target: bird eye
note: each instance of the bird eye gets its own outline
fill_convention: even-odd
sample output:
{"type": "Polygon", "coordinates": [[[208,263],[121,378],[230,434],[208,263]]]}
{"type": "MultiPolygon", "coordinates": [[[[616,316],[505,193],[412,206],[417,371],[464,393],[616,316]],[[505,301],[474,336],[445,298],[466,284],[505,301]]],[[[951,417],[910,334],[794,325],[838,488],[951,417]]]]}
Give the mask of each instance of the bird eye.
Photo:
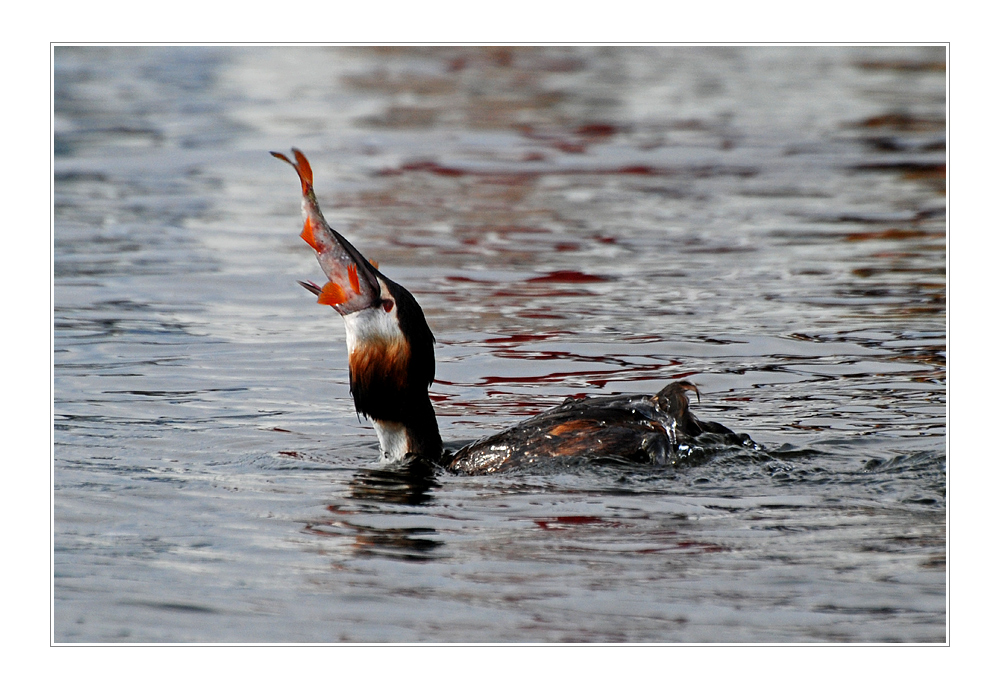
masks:
{"type": "Polygon", "coordinates": [[[382,302],[382,306],[385,312],[390,313],[394,307],[394,301],[390,299],[384,299],[382,302]]]}

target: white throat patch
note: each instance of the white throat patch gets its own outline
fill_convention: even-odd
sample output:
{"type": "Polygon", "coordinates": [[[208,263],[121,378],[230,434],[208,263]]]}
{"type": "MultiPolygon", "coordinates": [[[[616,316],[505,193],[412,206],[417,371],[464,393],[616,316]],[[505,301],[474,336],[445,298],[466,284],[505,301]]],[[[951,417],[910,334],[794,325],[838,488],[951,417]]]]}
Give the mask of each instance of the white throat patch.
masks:
{"type": "MultiPolygon", "coordinates": [[[[397,315],[398,310],[394,308],[389,314],[380,306],[375,306],[358,311],[343,316],[346,330],[346,342],[349,354],[353,352],[361,342],[382,341],[389,342],[403,338],[397,315]]],[[[383,287],[383,293],[387,294],[387,290],[383,287]]]]}

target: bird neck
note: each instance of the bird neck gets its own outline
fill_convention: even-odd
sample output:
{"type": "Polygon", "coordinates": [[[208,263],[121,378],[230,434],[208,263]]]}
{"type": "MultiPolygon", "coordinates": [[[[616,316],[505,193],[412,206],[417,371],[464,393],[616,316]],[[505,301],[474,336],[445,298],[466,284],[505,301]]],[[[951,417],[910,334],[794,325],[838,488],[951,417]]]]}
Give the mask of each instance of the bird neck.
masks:
{"type": "Polygon", "coordinates": [[[393,310],[387,312],[381,306],[345,315],[351,390],[357,411],[372,420],[378,435],[383,461],[396,461],[413,454],[436,462],[442,455],[442,446],[435,415],[427,390],[434,377],[433,336],[418,305],[408,292],[396,293],[393,310]]]}
{"type": "Polygon", "coordinates": [[[435,461],[442,456],[442,444],[433,410],[428,399],[427,408],[429,414],[421,421],[411,420],[401,422],[372,419],[379,441],[382,460],[386,462],[399,461],[411,455],[435,461]]]}

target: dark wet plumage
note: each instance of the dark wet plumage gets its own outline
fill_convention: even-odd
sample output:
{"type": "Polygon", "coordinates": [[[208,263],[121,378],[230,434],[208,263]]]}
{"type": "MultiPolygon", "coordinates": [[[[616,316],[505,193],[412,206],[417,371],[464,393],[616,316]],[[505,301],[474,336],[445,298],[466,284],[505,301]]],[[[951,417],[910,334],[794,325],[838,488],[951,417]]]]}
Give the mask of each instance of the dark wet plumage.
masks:
{"type": "Polygon", "coordinates": [[[690,411],[686,391],[698,391],[689,381],[671,382],[655,395],[622,395],[568,399],[562,404],[505,430],[464,447],[455,454],[448,466],[453,471],[474,474],[483,474],[520,468],[554,457],[614,459],[641,464],[666,465],[675,461],[679,448],[705,433],[714,434],[727,443],[741,444],[750,437],[738,435],[720,424],[698,420],[690,411]]]}

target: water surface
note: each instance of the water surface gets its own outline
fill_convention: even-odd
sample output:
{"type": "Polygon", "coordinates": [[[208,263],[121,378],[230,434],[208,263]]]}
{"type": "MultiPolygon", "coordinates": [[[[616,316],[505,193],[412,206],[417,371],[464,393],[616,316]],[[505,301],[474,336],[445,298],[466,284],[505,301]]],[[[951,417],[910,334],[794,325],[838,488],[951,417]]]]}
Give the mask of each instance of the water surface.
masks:
{"type": "Polygon", "coordinates": [[[55,48],[54,461],[54,640],[65,642],[942,642],[946,640],[945,54],[943,48],[60,48],[55,48]],[[437,379],[431,390],[443,437],[454,445],[483,436],[578,393],[654,393],[668,380],[688,377],[702,389],[696,414],[750,434],[766,451],[733,452],[687,466],[658,470],[565,464],[535,472],[479,478],[378,467],[375,432],[355,414],[348,390],[343,325],[294,281],[322,279],[312,251],[298,239],[298,184],[289,168],[266,153],[295,146],[309,154],[325,216],[385,273],[415,293],[437,338],[437,379]]]}

